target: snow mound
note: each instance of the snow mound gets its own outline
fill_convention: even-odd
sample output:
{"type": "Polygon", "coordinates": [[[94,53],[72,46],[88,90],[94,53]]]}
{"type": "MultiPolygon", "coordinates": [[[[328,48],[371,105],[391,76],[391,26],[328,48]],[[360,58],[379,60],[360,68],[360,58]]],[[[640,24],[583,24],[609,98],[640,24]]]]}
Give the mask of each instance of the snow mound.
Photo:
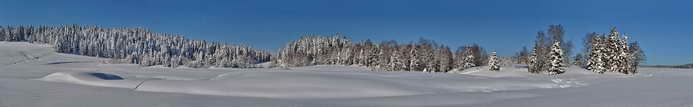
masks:
{"type": "Polygon", "coordinates": [[[136,87],[139,83],[140,85],[141,81],[137,81],[127,80],[123,78],[120,76],[113,74],[102,73],[96,72],[57,72],[44,76],[43,78],[37,79],[39,80],[52,82],[71,83],[84,85],[95,86],[105,87],[126,88],[131,88],[136,87]]]}

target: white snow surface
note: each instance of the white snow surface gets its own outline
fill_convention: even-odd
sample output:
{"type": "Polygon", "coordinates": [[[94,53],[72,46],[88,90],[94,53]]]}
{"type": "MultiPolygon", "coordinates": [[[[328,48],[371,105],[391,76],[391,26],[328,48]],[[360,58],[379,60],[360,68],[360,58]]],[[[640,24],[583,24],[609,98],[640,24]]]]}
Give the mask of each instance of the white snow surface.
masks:
{"type": "Polygon", "coordinates": [[[641,68],[639,75],[624,75],[615,73],[597,74],[575,67],[569,67],[565,74],[554,76],[527,73],[524,65],[510,65],[502,66],[499,72],[490,71],[484,66],[448,73],[402,72],[379,72],[356,66],[320,66],[300,67],[287,69],[263,68],[242,69],[226,68],[195,69],[182,67],[178,68],[167,68],[159,66],[145,67],[129,64],[103,64],[107,59],[56,53],[48,46],[19,42],[0,42],[0,107],[186,107],[193,106],[206,107],[210,106],[257,107],[361,107],[365,106],[406,107],[430,106],[435,107],[552,107],[556,106],[567,107],[693,107],[693,87],[689,82],[693,80],[693,70],[685,69],[641,68]]]}

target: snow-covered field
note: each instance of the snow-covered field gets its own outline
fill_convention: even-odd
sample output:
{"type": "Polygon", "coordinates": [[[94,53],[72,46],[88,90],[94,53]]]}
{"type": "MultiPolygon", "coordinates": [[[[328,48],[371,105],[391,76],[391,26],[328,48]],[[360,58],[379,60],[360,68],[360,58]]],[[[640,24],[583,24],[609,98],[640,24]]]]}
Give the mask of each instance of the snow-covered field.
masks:
{"type": "Polygon", "coordinates": [[[641,68],[640,74],[633,76],[609,73],[601,75],[572,67],[563,75],[553,76],[530,74],[521,65],[503,66],[500,72],[489,72],[484,66],[453,73],[393,72],[372,72],[365,68],[350,66],[317,66],[283,69],[262,68],[252,69],[223,69],[217,68],[205,69],[146,67],[128,64],[102,64],[106,59],[54,53],[49,46],[17,42],[0,42],[0,107],[188,107],[192,106],[201,107],[213,106],[236,107],[242,106],[279,107],[331,107],[354,106],[382,106],[401,107],[405,106],[476,107],[534,107],[539,106],[556,107],[693,107],[693,70],[683,69],[641,68]]]}

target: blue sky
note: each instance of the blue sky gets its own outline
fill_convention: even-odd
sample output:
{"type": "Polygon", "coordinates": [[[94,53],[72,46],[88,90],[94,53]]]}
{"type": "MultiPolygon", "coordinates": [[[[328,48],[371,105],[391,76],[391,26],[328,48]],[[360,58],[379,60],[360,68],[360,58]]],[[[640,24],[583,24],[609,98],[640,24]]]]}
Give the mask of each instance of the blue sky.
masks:
{"type": "Polygon", "coordinates": [[[582,50],[580,45],[584,35],[590,32],[608,32],[610,27],[615,27],[640,42],[649,58],[646,64],[676,64],[693,63],[693,26],[692,1],[688,0],[0,0],[0,25],[50,25],[73,24],[123,27],[144,27],[160,32],[185,35],[190,38],[250,45],[257,48],[275,50],[290,41],[296,39],[303,34],[332,34],[340,32],[355,40],[371,39],[376,41],[397,40],[402,43],[416,40],[422,37],[455,47],[475,43],[479,44],[504,56],[512,55],[524,46],[530,46],[537,31],[546,30],[550,24],[562,24],[566,29],[567,40],[573,40],[578,46],[576,50],[582,50]]]}

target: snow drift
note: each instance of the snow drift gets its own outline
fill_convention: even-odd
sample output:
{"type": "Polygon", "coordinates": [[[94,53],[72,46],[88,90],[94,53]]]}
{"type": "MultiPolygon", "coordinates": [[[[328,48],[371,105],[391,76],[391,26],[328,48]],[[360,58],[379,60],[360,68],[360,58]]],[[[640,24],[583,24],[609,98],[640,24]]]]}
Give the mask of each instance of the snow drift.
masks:
{"type": "Polygon", "coordinates": [[[39,80],[55,82],[70,83],[85,85],[96,86],[106,87],[125,88],[133,88],[135,87],[143,81],[129,80],[127,80],[117,75],[104,73],[92,72],[56,72],[45,76],[43,78],[37,79],[39,80]]]}
{"type": "Polygon", "coordinates": [[[218,75],[213,78],[202,80],[170,80],[160,79],[126,78],[113,74],[93,72],[58,72],[50,74],[39,80],[105,87],[128,88],[138,91],[178,93],[226,96],[262,97],[269,98],[350,98],[373,97],[404,96],[419,95],[441,93],[470,92],[487,92],[517,90],[524,90],[542,88],[564,88],[578,86],[577,82],[559,79],[541,79],[510,77],[492,77],[456,74],[434,73],[406,72],[322,72],[300,71],[293,71],[289,72],[230,72],[218,75]]]}

